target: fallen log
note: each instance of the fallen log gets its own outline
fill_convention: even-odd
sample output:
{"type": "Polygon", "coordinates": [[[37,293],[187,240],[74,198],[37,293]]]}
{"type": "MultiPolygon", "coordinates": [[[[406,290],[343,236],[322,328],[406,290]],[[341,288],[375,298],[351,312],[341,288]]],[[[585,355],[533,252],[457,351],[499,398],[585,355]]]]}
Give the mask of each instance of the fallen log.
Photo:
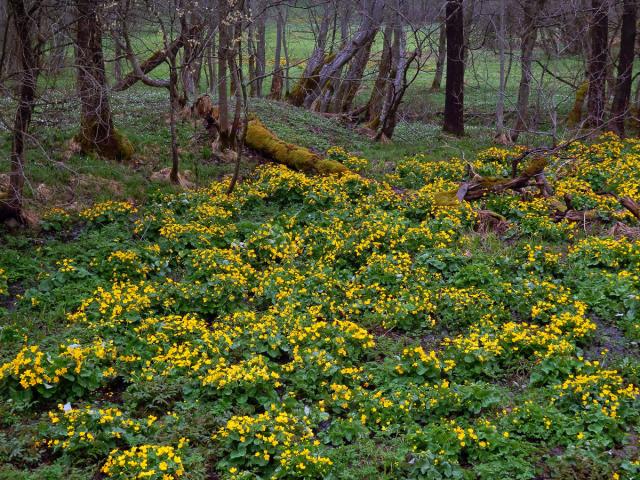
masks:
{"type": "MultiPolygon", "coordinates": [[[[470,201],[477,200],[489,194],[501,193],[507,190],[513,190],[518,191],[525,187],[529,186],[533,179],[540,188],[540,183],[536,178],[544,174],[544,170],[548,163],[547,159],[543,157],[536,157],[529,162],[520,175],[513,178],[484,177],[476,175],[470,180],[461,184],[454,196],[460,201],[470,201]]],[[[542,187],[547,182],[542,178],[542,187]]]]}
{"type": "MultiPolygon", "coordinates": [[[[306,173],[325,175],[330,174],[341,174],[349,172],[348,168],[337,161],[326,159],[304,147],[285,142],[266,127],[255,115],[248,121],[245,142],[245,146],[252,150],[273,161],[284,165],[292,169],[306,173]]],[[[203,119],[214,149],[218,143],[216,139],[219,135],[218,110],[212,103],[209,95],[204,95],[197,99],[191,110],[192,115],[203,119]]]]}
{"type": "Polygon", "coordinates": [[[325,159],[306,148],[285,142],[272,133],[259,119],[255,118],[249,121],[246,138],[246,145],[247,147],[260,153],[276,162],[287,166],[290,168],[307,173],[324,174],[342,174],[349,171],[347,167],[336,161],[325,159]]]}

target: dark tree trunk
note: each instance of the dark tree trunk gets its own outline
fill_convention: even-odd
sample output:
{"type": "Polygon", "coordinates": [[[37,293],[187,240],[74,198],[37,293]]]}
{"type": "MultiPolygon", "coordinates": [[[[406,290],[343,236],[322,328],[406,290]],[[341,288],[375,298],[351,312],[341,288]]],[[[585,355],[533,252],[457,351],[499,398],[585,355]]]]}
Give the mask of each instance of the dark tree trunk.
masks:
{"type": "Polygon", "coordinates": [[[433,91],[438,91],[441,89],[441,85],[446,57],[446,25],[444,19],[440,26],[439,31],[438,54],[437,53],[436,68],[434,78],[432,82],[431,89],[433,91]]]}
{"type": "Polygon", "coordinates": [[[532,63],[534,50],[537,39],[538,25],[538,18],[546,0],[531,0],[524,3],[523,10],[523,31],[521,41],[521,75],[518,93],[517,106],[517,117],[515,126],[511,135],[512,141],[517,141],[519,134],[527,129],[530,91],[531,82],[533,77],[532,72],[532,63]]]}
{"type": "Polygon", "coordinates": [[[11,13],[18,41],[16,46],[21,63],[20,96],[14,120],[10,159],[11,165],[9,190],[7,199],[0,199],[0,220],[13,220],[24,224],[23,205],[23,193],[25,178],[24,168],[25,164],[25,143],[33,111],[38,73],[38,59],[32,43],[31,34],[35,33],[36,27],[34,20],[42,1],[34,2],[28,13],[23,0],[9,0],[9,9],[11,13]]]}
{"type": "Polygon", "coordinates": [[[221,145],[223,150],[230,147],[230,135],[231,129],[229,117],[228,86],[227,77],[228,75],[227,68],[230,44],[230,28],[227,24],[228,8],[228,4],[227,0],[218,0],[219,27],[218,54],[218,96],[219,118],[220,137],[221,145]]]}
{"type": "Polygon", "coordinates": [[[446,87],[443,130],[454,135],[464,135],[464,121],[463,117],[464,103],[464,51],[463,12],[461,0],[447,0],[446,11],[447,55],[446,78],[446,87]]]}
{"type": "Polygon", "coordinates": [[[176,119],[176,113],[179,108],[180,99],[178,89],[178,74],[175,56],[168,56],[169,68],[169,86],[170,108],[170,123],[171,149],[172,165],[169,178],[172,183],[176,184],[180,184],[179,169],[179,156],[177,132],[176,119]]]}
{"type": "Polygon", "coordinates": [[[637,0],[624,0],[622,20],[620,50],[619,56],[617,77],[613,102],[611,111],[612,123],[614,129],[620,136],[624,136],[625,132],[625,121],[627,114],[630,101],[636,33],[637,0]]]}
{"type": "Polygon", "coordinates": [[[98,15],[99,0],[76,0],[77,15],[76,38],[76,46],[77,82],[81,105],[80,133],[77,138],[84,153],[95,152],[104,157],[120,160],[126,160],[130,158],[133,152],[130,143],[114,130],[106,83],[105,68],[102,47],[102,29],[98,15]]]}
{"type": "Polygon", "coordinates": [[[603,126],[605,105],[605,98],[606,76],[608,52],[608,4],[607,0],[592,0],[592,17],[590,29],[591,45],[591,51],[589,65],[589,81],[587,105],[588,107],[588,125],[595,129],[599,129],[603,126]]]}

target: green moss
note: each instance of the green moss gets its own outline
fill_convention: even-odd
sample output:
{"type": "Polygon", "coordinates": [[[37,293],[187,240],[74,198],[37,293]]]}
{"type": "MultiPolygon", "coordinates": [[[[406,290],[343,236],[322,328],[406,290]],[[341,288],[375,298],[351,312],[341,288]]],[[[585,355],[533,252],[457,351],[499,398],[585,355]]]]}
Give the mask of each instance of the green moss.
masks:
{"type": "Polygon", "coordinates": [[[308,173],[325,174],[347,173],[348,169],[339,162],[325,159],[303,147],[287,143],[280,139],[268,129],[258,119],[254,119],[249,122],[246,138],[246,143],[248,147],[259,152],[277,162],[296,170],[308,173]]]}
{"type": "Polygon", "coordinates": [[[545,169],[548,164],[548,160],[544,157],[535,157],[529,162],[523,171],[523,175],[528,177],[532,177],[540,173],[545,169]]]}
{"type": "Polygon", "coordinates": [[[457,190],[451,190],[449,191],[438,192],[434,196],[435,204],[438,206],[454,206],[460,203],[457,197],[457,190]]]}
{"type": "Polygon", "coordinates": [[[569,127],[573,127],[579,124],[582,118],[582,112],[585,99],[588,91],[589,85],[589,81],[584,81],[579,87],[576,91],[575,101],[573,107],[568,116],[567,123],[569,127]]]}
{"type": "Polygon", "coordinates": [[[96,131],[97,125],[89,123],[85,123],[82,127],[82,131],[75,136],[75,141],[81,146],[81,151],[85,154],[95,153],[102,157],[119,161],[126,161],[130,160],[135,150],[133,145],[130,140],[116,129],[114,127],[111,133],[104,141],[97,143],[89,140],[98,137],[96,131]]]}

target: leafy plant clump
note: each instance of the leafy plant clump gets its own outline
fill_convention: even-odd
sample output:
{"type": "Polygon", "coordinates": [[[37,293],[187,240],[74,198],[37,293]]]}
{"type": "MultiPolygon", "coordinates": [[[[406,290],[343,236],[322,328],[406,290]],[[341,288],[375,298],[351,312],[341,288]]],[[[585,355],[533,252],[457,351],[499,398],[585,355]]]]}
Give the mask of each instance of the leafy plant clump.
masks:
{"type": "MultiPolygon", "coordinates": [[[[549,159],[547,178],[553,193],[545,196],[535,187],[490,194],[474,202],[441,202],[442,192],[456,191],[470,167],[461,160],[437,163],[418,155],[402,160],[384,183],[351,172],[314,178],[279,165],[262,166],[230,196],[226,180],[196,191],[154,196],[144,205],[108,201],[78,213],[54,211],[45,218],[48,242],[36,248],[28,242],[11,244],[0,262],[0,299],[7,294],[8,280],[25,285],[0,333],[7,346],[0,361],[3,427],[15,432],[20,448],[0,449],[0,472],[41,468],[114,478],[337,479],[377,478],[442,479],[512,479],[561,478],[569,472],[614,479],[634,479],[640,475],[637,440],[640,429],[640,362],[636,348],[640,335],[640,240],[611,233],[618,223],[636,229],[637,221],[614,197],[638,198],[638,142],[607,136],[595,144],[573,146],[574,164],[549,159]],[[560,209],[597,210],[599,221],[587,225],[556,213],[560,209]],[[36,318],[44,328],[26,328],[20,319],[36,318]]],[[[487,177],[505,177],[522,149],[488,149],[471,162],[472,171],[487,177]]],[[[366,168],[366,161],[337,147],[327,155],[357,171],[366,168]]]]}

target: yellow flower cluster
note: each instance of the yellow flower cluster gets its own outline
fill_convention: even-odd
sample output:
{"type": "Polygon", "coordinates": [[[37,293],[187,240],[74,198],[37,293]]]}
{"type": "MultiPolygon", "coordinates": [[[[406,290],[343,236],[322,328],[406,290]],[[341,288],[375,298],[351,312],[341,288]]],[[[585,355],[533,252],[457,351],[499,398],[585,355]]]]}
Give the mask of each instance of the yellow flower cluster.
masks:
{"type": "MultiPolygon", "coordinates": [[[[313,433],[309,419],[305,416],[294,415],[272,404],[264,413],[252,416],[234,416],[228,420],[225,426],[221,428],[212,436],[214,440],[222,441],[229,448],[234,448],[240,443],[246,447],[248,458],[256,458],[262,464],[275,464],[285,473],[280,478],[286,477],[286,472],[296,471],[310,473],[315,479],[333,463],[329,458],[317,454],[317,448],[320,444],[313,433]]],[[[232,467],[229,473],[235,473],[238,468],[232,467]]]]}
{"type": "Polygon", "coordinates": [[[0,268],[0,296],[5,295],[8,293],[8,289],[7,284],[8,278],[6,273],[4,269],[0,268]]]}
{"type": "Polygon", "coordinates": [[[333,146],[328,149],[326,153],[327,157],[338,160],[339,161],[352,171],[357,172],[361,172],[369,166],[369,162],[367,159],[359,157],[346,151],[343,147],[333,146]]]}
{"type": "Polygon", "coordinates": [[[568,397],[572,397],[578,400],[585,409],[594,408],[600,410],[606,417],[616,418],[622,400],[633,400],[640,395],[640,389],[632,384],[626,384],[620,374],[615,370],[607,370],[600,367],[598,361],[587,362],[585,366],[592,367],[593,372],[574,374],[570,375],[563,383],[556,386],[557,396],[552,400],[561,402],[568,397]]]}
{"type": "Polygon", "coordinates": [[[82,367],[86,362],[97,363],[104,361],[112,361],[116,356],[116,350],[111,342],[106,342],[97,338],[92,344],[85,346],[75,343],[60,345],[59,352],[55,356],[42,351],[38,346],[26,346],[10,361],[0,365],[0,381],[12,377],[24,390],[40,386],[50,389],[61,382],[64,376],[69,373],[79,374],[83,371],[82,367]]]}
{"type": "Polygon", "coordinates": [[[179,452],[183,445],[179,445],[177,449],[171,446],[153,445],[142,445],[133,447],[127,450],[112,450],[101,470],[108,478],[125,479],[123,478],[161,480],[173,480],[185,475],[185,470],[179,452]]]}
{"type": "Polygon", "coordinates": [[[89,208],[82,210],[80,213],[81,218],[93,222],[102,220],[107,221],[112,221],[121,216],[129,215],[137,212],[137,208],[129,202],[107,201],[95,205],[89,208]]]}
{"type": "Polygon", "coordinates": [[[70,404],[65,405],[59,404],[57,410],[48,412],[50,422],[54,427],[52,435],[45,439],[44,444],[51,448],[66,449],[70,448],[77,449],[83,446],[88,446],[96,441],[103,442],[111,441],[115,442],[122,437],[123,433],[128,432],[134,434],[141,433],[156,422],[157,418],[154,414],[142,419],[136,419],[128,418],[118,407],[97,408],[90,405],[73,409],[70,404]]]}

